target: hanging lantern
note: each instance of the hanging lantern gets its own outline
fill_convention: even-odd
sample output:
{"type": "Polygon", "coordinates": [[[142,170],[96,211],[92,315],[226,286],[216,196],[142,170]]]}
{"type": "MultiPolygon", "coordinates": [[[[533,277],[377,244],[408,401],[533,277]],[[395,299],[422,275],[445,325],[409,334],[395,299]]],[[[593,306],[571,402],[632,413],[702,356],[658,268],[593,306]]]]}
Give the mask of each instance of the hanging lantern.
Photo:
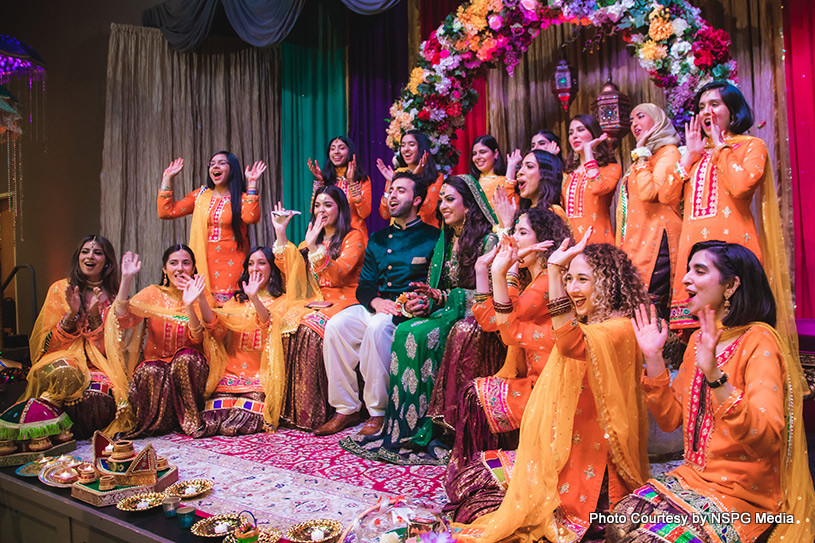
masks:
{"type": "Polygon", "coordinates": [[[622,93],[618,87],[612,82],[610,75],[608,80],[597,97],[592,103],[591,109],[592,113],[598,120],[601,127],[609,136],[612,146],[616,148],[620,140],[628,131],[630,127],[630,113],[631,109],[629,97],[622,93]]]}
{"type": "Polygon", "coordinates": [[[557,64],[552,81],[553,92],[557,95],[562,105],[564,111],[567,111],[574,99],[576,94],[578,83],[576,70],[570,65],[564,55],[562,59],[557,64]]]}

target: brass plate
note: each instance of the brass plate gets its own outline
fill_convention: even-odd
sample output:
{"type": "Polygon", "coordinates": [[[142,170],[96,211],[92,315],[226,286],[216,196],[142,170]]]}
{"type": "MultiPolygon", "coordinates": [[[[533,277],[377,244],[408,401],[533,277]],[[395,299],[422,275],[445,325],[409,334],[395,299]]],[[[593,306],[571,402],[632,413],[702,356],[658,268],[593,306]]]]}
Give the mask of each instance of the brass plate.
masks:
{"type": "Polygon", "coordinates": [[[183,500],[190,499],[201,495],[214,487],[214,481],[206,479],[191,479],[193,480],[181,481],[174,484],[165,490],[165,495],[178,497],[183,500]]]}
{"type": "Polygon", "coordinates": [[[191,527],[191,531],[195,536],[211,538],[220,537],[224,537],[237,529],[240,524],[239,514],[232,514],[222,514],[213,516],[199,521],[191,527]],[[220,526],[226,526],[226,530],[216,531],[220,526]]]}
{"type": "MultiPolygon", "coordinates": [[[[261,527],[258,543],[277,543],[282,537],[282,532],[279,530],[271,528],[265,528],[261,527]]],[[[224,540],[224,543],[238,543],[233,533],[229,533],[224,540]]]]}
{"type": "Polygon", "coordinates": [[[285,538],[293,543],[308,543],[333,542],[337,540],[341,534],[342,530],[342,524],[336,520],[330,519],[318,519],[299,523],[289,528],[286,533],[285,538]],[[318,529],[322,530],[324,535],[322,539],[312,539],[313,532],[318,529]]]}
{"type": "Polygon", "coordinates": [[[116,504],[116,507],[120,510],[130,512],[136,512],[145,511],[160,506],[163,500],[166,496],[162,493],[150,492],[133,495],[123,499],[116,504]]]}

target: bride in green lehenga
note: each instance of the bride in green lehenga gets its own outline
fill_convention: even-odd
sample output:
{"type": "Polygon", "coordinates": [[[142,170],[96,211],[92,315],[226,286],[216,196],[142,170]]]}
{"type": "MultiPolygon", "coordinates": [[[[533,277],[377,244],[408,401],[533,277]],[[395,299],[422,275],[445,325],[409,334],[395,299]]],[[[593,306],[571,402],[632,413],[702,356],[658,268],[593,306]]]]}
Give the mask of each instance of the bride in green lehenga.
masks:
{"type": "Polygon", "coordinates": [[[477,258],[497,245],[499,239],[491,231],[497,220],[483,191],[472,175],[450,176],[442,186],[439,201],[442,231],[433,253],[427,284],[414,284],[415,291],[407,295],[404,312],[413,318],[401,323],[395,330],[390,369],[390,396],[382,432],[376,435],[347,437],[340,441],[342,447],[362,457],[402,464],[446,464],[448,449],[433,439],[433,424],[427,414],[436,375],[443,355],[448,334],[457,321],[471,314],[475,291],[474,265],[477,258]]]}

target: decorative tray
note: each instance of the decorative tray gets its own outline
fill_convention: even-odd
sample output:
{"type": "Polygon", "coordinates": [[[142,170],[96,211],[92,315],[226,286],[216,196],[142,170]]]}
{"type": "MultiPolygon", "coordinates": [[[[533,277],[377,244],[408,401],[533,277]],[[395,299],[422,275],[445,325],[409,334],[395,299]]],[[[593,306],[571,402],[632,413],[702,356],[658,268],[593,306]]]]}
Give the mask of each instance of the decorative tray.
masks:
{"type": "Polygon", "coordinates": [[[148,492],[130,496],[119,501],[115,506],[120,510],[130,512],[136,512],[145,511],[160,506],[163,500],[166,496],[162,493],[148,492]]]}
{"type": "MultiPolygon", "coordinates": [[[[282,532],[279,530],[271,528],[259,528],[260,532],[258,543],[278,543],[282,537],[282,532]]],[[[233,533],[229,533],[224,540],[224,543],[237,543],[237,539],[235,538],[233,533]]]]}
{"type": "Polygon", "coordinates": [[[224,537],[232,532],[240,526],[240,519],[239,514],[219,514],[199,521],[191,527],[191,532],[196,536],[208,538],[224,537]]]}
{"type": "Polygon", "coordinates": [[[38,475],[40,481],[49,486],[60,488],[69,488],[78,480],[79,475],[76,469],[69,467],[68,463],[56,462],[51,464],[47,464],[38,475]]]}
{"type": "Polygon", "coordinates": [[[164,491],[166,495],[178,497],[184,500],[190,499],[202,495],[213,487],[214,483],[212,480],[204,479],[192,479],[185,481],[180,481],[172,485],[164,491]]]}
{"type": "Polygon", "coordinates": [[[342,530],[342,524],[336,520],[330,519],[318,519],[299,523],[286,530],[285,538],[293,543],[335,543],[341,534],[342,530]]]}

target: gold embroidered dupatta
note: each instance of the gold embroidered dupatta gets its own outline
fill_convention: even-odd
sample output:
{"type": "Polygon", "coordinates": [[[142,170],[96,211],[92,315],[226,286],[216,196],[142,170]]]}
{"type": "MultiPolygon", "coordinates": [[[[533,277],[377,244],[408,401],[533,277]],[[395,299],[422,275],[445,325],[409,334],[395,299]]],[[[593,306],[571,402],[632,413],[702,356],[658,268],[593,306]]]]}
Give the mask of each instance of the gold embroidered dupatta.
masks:
{"type": "MultiPolygon", "coordinates": [[[[30,343],[31,355],[34,362],[28,376],[28,382],[24,399],[40,396],[45,390],[46,386],[37,370],[59,359],[68,359],[75,362],[82,374],[82,384],[74,393],[62,399],[67,403],[79,401],[90,383],[90,374],[88,362],[101,371],[108,377],[113,385],[113,393],[117,408],[116,417],[104,431],[114,433],[134,421],[128,398],[129,381],[123,365],[119,365],[114,359],[107,358],[94,343],[81,335],[66,349],[47,353],[48,342],[54,329],[69,310],[69,306],[64,294],[68,283],[66,278],[55,283],[49,290],[44,304],[33,328],[30,343]]],[[[108,315],[112,313],[110,306],[107,311],[108,315]]],[[[104,333],[107,337],[107,327],[104,333]]]]}
{"type": "Polygon", "coordinates": [[[498,510],[479,519],[462,533],[484,532],[473,539],[480,542],[517,541],[531,543],[543,537],[553,542],[573,536],[567,528],[556,524],[555,511],[559,505],[558,477],[571,452],[575,411],[583,380],[587,372],[601,424],[608,436],[609,450],[616,468],[621,476],[631,488],[636,488],[648,478],[649,470],[647,455],[647,412],[639,387],[642,370],[642,359],[629,319],[618,318],[594,325],[580,325],[586,340],[586,361],[562,356],[555,347],[532,393],[521,422],[520,437],[513,472],[505,498],[498,510]]]}
{"type": "Polygon", "coordinates": [[[207,288],[211,290],[210,278],[207,261],[208,215],[212,200],[213,190],[203,187],[196,197],[191,221],[189,245],[195,255],[197,272],[204,277],[206,281],[207,288]]]}

